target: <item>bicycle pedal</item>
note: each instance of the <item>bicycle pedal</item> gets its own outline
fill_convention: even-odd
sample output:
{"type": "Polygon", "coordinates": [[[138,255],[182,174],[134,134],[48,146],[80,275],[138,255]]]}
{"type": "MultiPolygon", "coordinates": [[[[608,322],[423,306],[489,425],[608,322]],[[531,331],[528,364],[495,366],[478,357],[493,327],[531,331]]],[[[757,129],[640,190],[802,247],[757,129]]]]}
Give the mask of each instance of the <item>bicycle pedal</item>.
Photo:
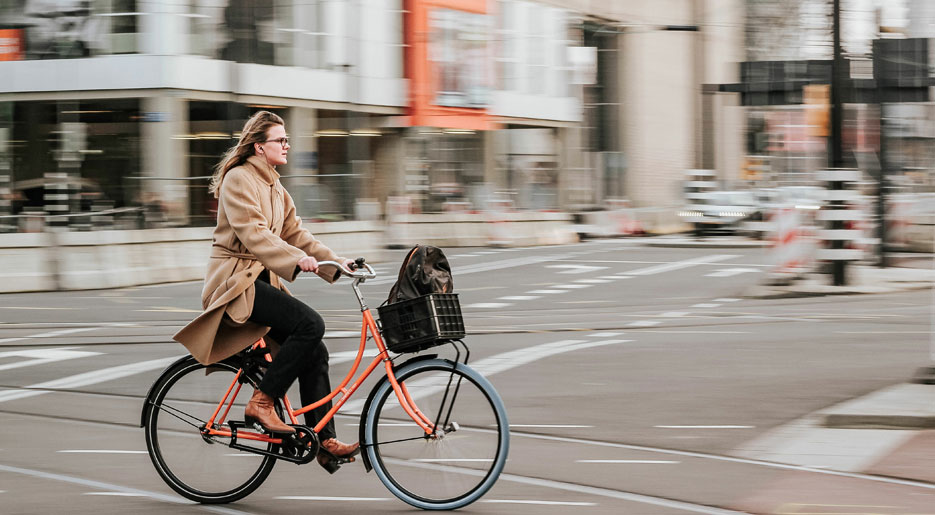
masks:
{"type": "Polygon", "coordinates": [[[330,459],[324,462],[318,462],[329,474],[333,474],[337,472],[342,464],[337,460],[332,460],[330,459]]]}

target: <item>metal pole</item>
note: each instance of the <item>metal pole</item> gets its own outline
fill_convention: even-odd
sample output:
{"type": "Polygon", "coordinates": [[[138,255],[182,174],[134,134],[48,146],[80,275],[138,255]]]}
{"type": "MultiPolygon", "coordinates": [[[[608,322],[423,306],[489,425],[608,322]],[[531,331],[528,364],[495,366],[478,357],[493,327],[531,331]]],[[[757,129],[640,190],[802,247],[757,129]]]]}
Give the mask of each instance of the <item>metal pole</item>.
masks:
{"type": "MultiPolygon", "coordinates": [[[[830,119],[830,131],[831,137],[829,158],[831,168],[843,168],[842,133],[842,88],[847,64],[843,58],[841,46],[840,0],[833,0],[833,54],[830,99],[831,104],[830,119]]],[[[836,286],[846,285],[845,260],[834,260],[831,265],[832,269],[832,283],[836,286]]],[[[844,240],[831,240],[832,249],[842,249],[844,244],[844,240]]],[[[839,230],[844,228],[843,221],[831,221],[831,229],[839,230]]]]}
{"type": "Polygon", "coordinates": [[[885,112],[885,105],[882,98],[882,94],[878,81],[878,94],[880,94],[879,111],[880,120],[879,151],[879,176],[877,182],[877,213],[878,261],[877,263],[880,268],[884,268],[889,265],[886,253],[886,203],[887,173],[888,165],[887,161],[886,128],[887,123],[885,112]]]}
{"type": "Polygon", "coordinates": [[[887,120],[885,102],[885,87],[883,83],[885,79],[882,73],[883,53],[883,47],[879,39],[873,43],[874,78],[876,85],[876,102],[878,107],[879,123],[879,167],[877,179],[877,200],[876,211],[878,248],[877,246],[878,258],[877,265],[882,268],[887,267],[889,263],[886,254],[886,191],[887,187],[886,183],[888,167],[887,136],[887,120]]]}

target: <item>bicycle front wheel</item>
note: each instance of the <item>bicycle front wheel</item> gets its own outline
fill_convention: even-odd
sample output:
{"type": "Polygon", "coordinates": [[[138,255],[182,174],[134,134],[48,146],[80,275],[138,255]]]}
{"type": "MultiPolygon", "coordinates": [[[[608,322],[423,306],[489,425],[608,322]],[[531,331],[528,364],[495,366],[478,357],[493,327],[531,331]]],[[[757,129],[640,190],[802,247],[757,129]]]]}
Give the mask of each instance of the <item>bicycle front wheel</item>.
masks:
{"type": "MultiPolygon", "coordinates": [[[[199,430],[209,419],[221,400],[221,397],[234,380],[238,367],[223,362],[205,366],[190,357],[163,373],[147,400],[149,412],[144,424],[147,448],[158,473],[172,489],[189,499],[206,504],[227,503],[241,499],[256,490],[269,475],[275,463],[275,458],[229,448],[229,438],[203,437],[199,430]]],[[[229,413],[230,416],[241,417],[250,392],[241,392],[229,413]]],[[[273,452],[275,445],[267,443],[258,443],[257,448],[273,452]]],[[[251,389],[249,382],[244,388],[251,389]]]]}
{"type": "Polygon", "coordinates": [[[433,510],[461,508],[477,500],[491,488],[503,470],[508,455],[509,433],[506,412],[501,399],[489,381],[468,366],[441,359],[434,359],[405,364],[396,374],[396,378],[422,413],[439,429],[429,436],[404,411],[389,381],[384,381],[378,386],[366,416],[364,447],[372,466],[383,483],[394,495],[413,506],[433,510]]]}

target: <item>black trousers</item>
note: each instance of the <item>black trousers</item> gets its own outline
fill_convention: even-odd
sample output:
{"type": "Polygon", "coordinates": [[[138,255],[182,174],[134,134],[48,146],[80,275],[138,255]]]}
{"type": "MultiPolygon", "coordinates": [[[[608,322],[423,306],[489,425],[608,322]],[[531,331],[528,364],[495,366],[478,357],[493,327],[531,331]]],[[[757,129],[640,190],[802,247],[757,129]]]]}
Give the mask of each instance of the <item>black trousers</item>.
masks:
{"type": "MultiPolygon", "coordinates": [[[[269,336],[280,344],[280,350],[271,363],[259,386],[261,391],[275,398],[281,398],[298,377],[301,402],[306,405],[319,400],[331,392],[328,370],[329,353],[322,340],[325,330],[324,320],[316,311],[302,302],[265,282],[262,277],[254,283],[256,288],[253,310],[249,320],[258,324],[271,327],[269,336]]],[[[329,402],[305,414],[306,425],[313,428],[333,406],[329,402]]],[[[319,433],[320,440],[336,437],[333,419],[319,433]]]]}

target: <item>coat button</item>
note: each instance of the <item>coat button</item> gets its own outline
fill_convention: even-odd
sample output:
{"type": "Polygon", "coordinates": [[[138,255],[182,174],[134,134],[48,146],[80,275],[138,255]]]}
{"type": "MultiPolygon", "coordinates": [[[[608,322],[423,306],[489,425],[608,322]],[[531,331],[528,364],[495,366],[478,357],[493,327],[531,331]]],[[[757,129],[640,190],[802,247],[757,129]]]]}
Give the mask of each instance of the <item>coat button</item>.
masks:
{"type": "Polygon", "coordinates": [[[248,277],[252,277],[252,272],[247,272],[246,276],[248,277]]]}

